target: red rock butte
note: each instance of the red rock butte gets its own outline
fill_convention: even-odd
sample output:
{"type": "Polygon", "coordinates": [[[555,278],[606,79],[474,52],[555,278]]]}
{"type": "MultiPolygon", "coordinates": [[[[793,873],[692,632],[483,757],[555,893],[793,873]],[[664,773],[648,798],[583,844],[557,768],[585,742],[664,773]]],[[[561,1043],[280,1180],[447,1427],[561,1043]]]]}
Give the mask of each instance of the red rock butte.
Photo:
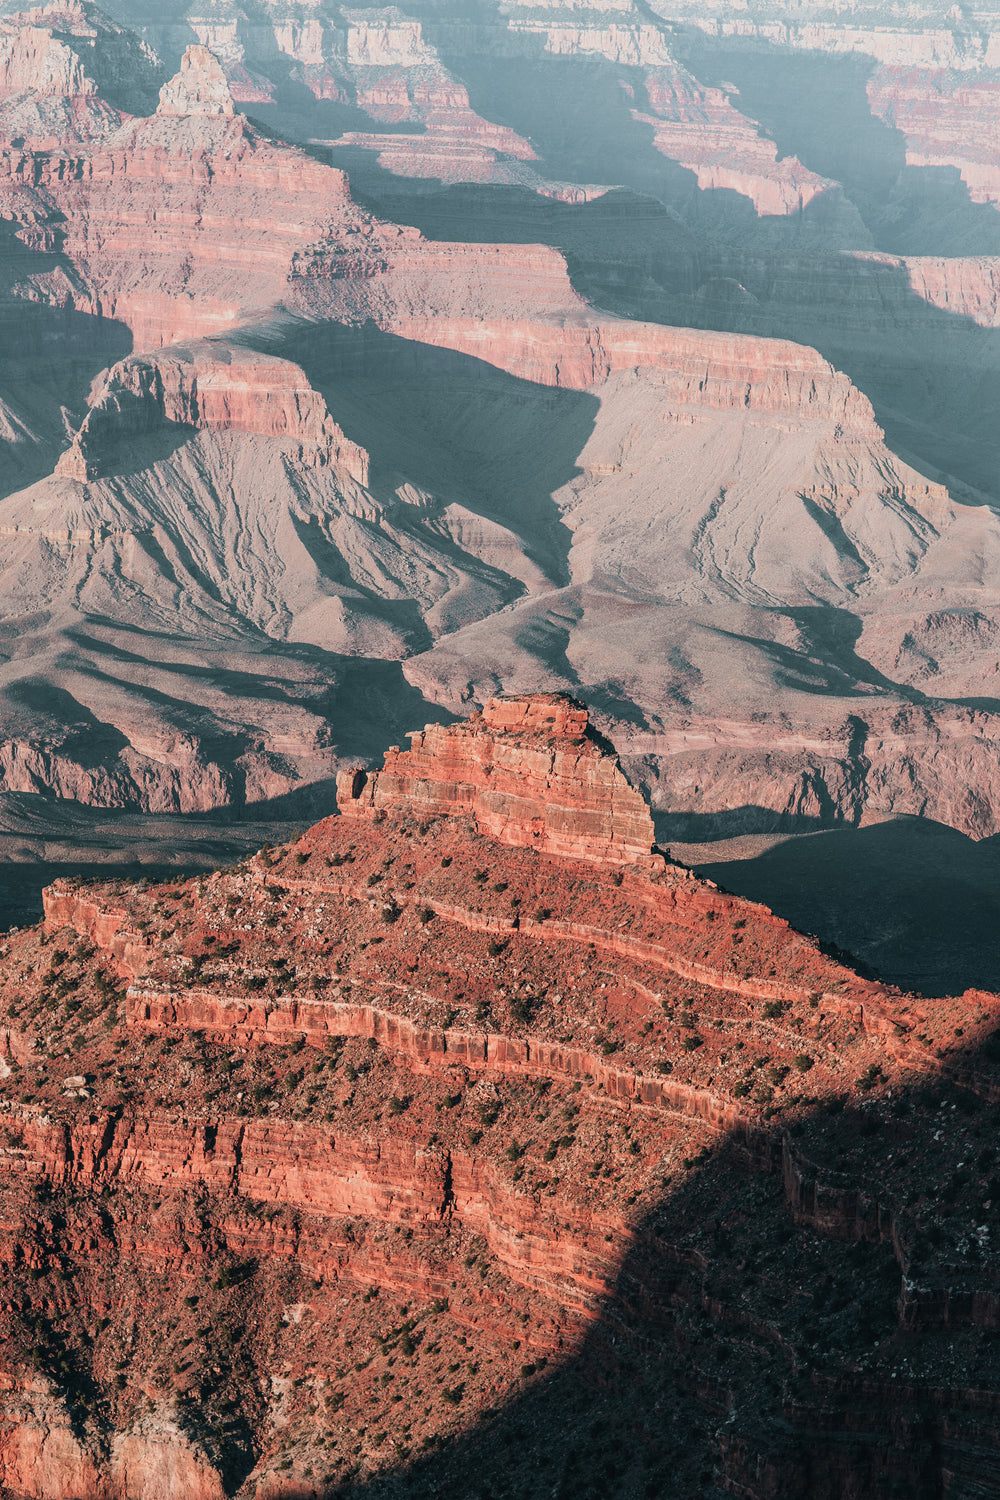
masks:
{"type": "Polygon", "coordinates": [[[549,1494],[553,1469],[642,1454],[642,1484],[571,1493],[827,1500],[892,1492],[939,1500],[944,1473],[996,1468],[1000,1256],[988,1231],[1000,1181],[973,1176],[993,1168],[1000,1093],[1000,996],[975,992],[934,1002],[861,978],[766,908],[726,893],[651,851],[651,818],[574,698],[555,694],[493,699],[466,724],[425,728],[378,773],[348,772],[341,808],[292,842],[202,879],[56,883],[45,892],[45,922],[0,942],[0,1493],[26,1500],[336,1500],[372,1478],[385,1496],[549,1494]]]}
{"type": "Polygon", "coordinates": [[[506,843],[553,855],[607,863],[655,866],[653,822],[647,805],[621,772],[616,754],[599,741],[590,727],[586,706],[563,693],[495,696],[467,721],[449,726],[431,725],[410,734],[411,750],[388,749],[383,770],[371,773],[355,768],[338,774],[337,805],[343,817],[369,817],[406,810],[425,815],[472,815],[481,831],[506,843]]]}

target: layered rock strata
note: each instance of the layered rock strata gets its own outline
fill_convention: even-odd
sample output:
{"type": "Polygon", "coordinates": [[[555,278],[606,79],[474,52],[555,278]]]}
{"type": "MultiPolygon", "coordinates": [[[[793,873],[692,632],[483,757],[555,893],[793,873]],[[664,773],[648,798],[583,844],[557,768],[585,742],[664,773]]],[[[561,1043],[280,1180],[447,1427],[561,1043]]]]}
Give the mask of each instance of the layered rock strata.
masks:
{"type": "MultiPolygon", "coordinates": [[[[7,91],[104,112],[92,131],[9,129],[1,169],[12,269],[5,319],[17,346],[41,351],[30,378],[7,381],[0,413],[9,496],[0,525],[13,550],[0,586],[19,654],[0,664],[8,738],[1,755],[4,785],[141,808],[201,808],[300,791],[397,735],[390,708],[354,740],[344,664],[367,658],[375,675],[424,697],[463,713],[498,690],[568,685],[601,706],[663,812],[773,814],[830,823],[925,811],[980,837],[997,829],[993,582],[997,539],[976,491],[993,485],[989,395],[996,296],[991,260],[874,253],[843,216],[840,189],[739,112],[732,87],[703,87],[673,57],[669,26],[628,4],[539,11],[513,5],[458,30],[446,16],[350,13],[342,18],[189,17],[198,45],[162,16],[145,21],[181,67],[150,117],[163,78],[147,57],[127,116],[123,34],[85,7],[48,8],[4,29],[7,91]],[[473,173],[551,193],[581,211],[539,220],[530,193],[499,195],[495,224],[518,244],[469,243],[467,221],[438,240],[360,209],[321,145],[294,150],[234,112],[239,80],[279,124],[299,82],[332,110],[302,106],[300,140],[342,124],[425,125],[428,159],[458,143],[484,159],[473,173]],[[542,59],[554,89],[537,116],[511,96],[501,123],[466,113],[489,94],[482,62],[527,64],[542,59]],[[77,349],[115,346],[30,404],[75,324],[77,349]],[[597,163],[636,163],[638,192],[596,200],[597,163]],[[341,359],[349,327],[380,351],[366,383],[341,359]],[[586,304],[581,286],[606,288],[610,305],[709,330],[613,317],[586,304]],[[628,211],[637,244],[612,255],[601,223],[628,211]],[[948,443],[926,440],[948,388],[948,443]],[[34,439],[55,450],[77,433],[54,478],[34,439]],[[881,440],[887,412],[892,442],[919,449],[909,468],[881,440]],[[86,392],[99,364],[115,367],[87,413],[86,392]],[[855,254],[823,253],[833,220],[855,254]],[[225,328],[268,355],[223,349],[225,328]],[[294,62],[291,94],[264,76],[294,62]],[[968,488],[949,483],[950,459],[960,460],[968,488]],[[721,225],[726,252],[696,226],[721,225]],[[277,687],[258,669],[275,652],[277,687]]],[[[401,171],[410,145],[382,130],[378,137],[401,171]]],[[[957,142],[956,117],[943,108],[941,131],[957,142]]]]}
{"type": "Polygon", "coordinates": [[[997,1454],[997,1368],[982,1335],[1000,1320],[1000,1276],[989,1234],[996,1152],[986,1142],[1000,1085],[994,1043],[1000,998],[980,992],[930,1002],[857,977],[763,908],[730,896],[634,844],[629,860],[608,827],[609,790],[629,791],[572,699],[496,699],[473,725],[424,735],[377,776],[369,815],[331,816],[294,842],[203,880],[53,886],[42,927],[5,938],[0,1069],[0,1258],[7,1269],[0,1332],[2,1482],[15,1497],[324,1496],[369,1486],[421,1495],[488,1482],[525,1495],[608,1442],[643,1459],[602,1486],[769,1497],[802,1488],[823,1498],[903,1481],[920,1500],[939,1492],[943,1474],[980,1472],[997,1454]],[[540,847],[521,804],[553,770],[559,742],[557,847],[540,847]],[[505,796],[481,810],[485,767],[500,767],[505,796]],[[665,1402],[682,1417],[676,1439],[661,1421],[665,1402]],[[915,1456],[908,1436],[916,1422],[929,1441],[915,1456]],[[502,839],[486,830],[506,806],[502,839]]]}
{"type": "Polygon", "coordinates": [[[647,806],[618,769],[617,757],[604,753],[589,732],[587,707],[553,695],[491,699],[462,726],[431,726],[412,734],[410,751],[389,750],[383,769],[369,776],[363,771],[347,770],[338,775],[338,806],[343,817],[374,816],[393,810],[423,807],[427,814],[470,814],[483,832],[509,843],[535,848],[541,852],[629,865],[649,861],[654,840],[652,821],[647,806]]]}
{"type": "Polygon", "coordinates": [[[204,46],[189,46],[184,53],[179,73],[161,88],[157,112],[161,116],[186,118],[191,116],[232,117],[235,111],[232,97],[221,66],[211,51],[204,46]]]}
{"type": "Polygon", "coordinates": [[[1000,205],[1000,173],[996,164],[1000,138],[1000,90],[995,71],[1000,59],[1000,36],[994,42],[996,55],[987,74],[980,77],[939,65],[924,68],[880,67],[869,81],[868,94],[874,113],[905,135],[907,167],[957,171],[973,203],[1000,205]]]}
{"type": "Polygon", "coordinates": [[[400,318],[395,327],[407,337],[460,350],[539,384],[579,390],[599,385],[613,375],[636,369],[654,370],[663,384],[666,405],[693,405],[732,410],[763,410],[774,416],[786,415],[830,421],[852,436],[878,441],[882,436],[866,397],[814,350],[785,340],[759,339],[618,321],[593,324],[578,315],[572,319],[505,320],[400,318]]]}
{"type": "Polygon", "coordinates": [[[111,368],[91,399],[90,410],[70,449],[60,459],[56,473],[80,480],[96,477],[102,460],[122,442],[150,432],[164,422],[210,431],[240,432],[279,439],[291,462],[307,467],[323,464],[336,465],[363,487],[368,483],[368,453],[348,440],[302,372],[295,364],[217,342],[194,346],[171,357],[133,358],[111,368]]]}
{"type": "Polygon", "coordinates": [[[0,20],[0,140],[45,151],[109,135],[122,125],[124,110],[140,112],[153,106],[161,69],[154,52],[130,32],[114,24],[94,6],[79,0],[58,1],[0,20]]]}

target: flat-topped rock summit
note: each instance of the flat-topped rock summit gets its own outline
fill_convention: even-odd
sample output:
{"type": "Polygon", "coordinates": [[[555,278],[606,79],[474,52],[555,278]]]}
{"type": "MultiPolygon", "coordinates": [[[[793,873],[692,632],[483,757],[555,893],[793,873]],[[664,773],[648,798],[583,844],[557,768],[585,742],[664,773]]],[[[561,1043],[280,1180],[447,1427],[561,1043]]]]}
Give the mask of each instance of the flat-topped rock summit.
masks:
{"type": "Polygon", "coordinates": [[[617,754],[590,728],[587,707],[564,693],[497,696],[462,724],[428,726],[412,733],[409,752],[392,746],[381,771],[347,770],[338,774],[337,795],[340,814],[349,817],[376,817],[391,810],[395,813],[472,815],[481,831],[502,841],[546,853],[609,863],[655,864],[653,822],[648,806],[619,769],[617,754]]]}

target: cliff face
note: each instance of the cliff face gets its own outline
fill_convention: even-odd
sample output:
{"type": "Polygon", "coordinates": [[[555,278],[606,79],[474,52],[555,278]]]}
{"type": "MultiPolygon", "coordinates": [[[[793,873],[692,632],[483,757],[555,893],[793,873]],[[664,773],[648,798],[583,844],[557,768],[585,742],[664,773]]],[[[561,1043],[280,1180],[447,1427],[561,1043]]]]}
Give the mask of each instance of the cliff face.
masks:
{"type": "Polygon", "coordinates": [[[157,114],[164,117],[188,117],[192,116],[233,117],[234,105],[222,68],[213,54],[204,46],[190,46],[185,51],[179,72],[161,88],[157,114]]]}
{"type": "Polygon", "coordinates": [[[635,863],[650,859],[654,832],[648,809],[618,769],[616,757],[604,754],[588,733],[587,708],[553,697],[492,699],[463,726],[431,726],[413,734],[409,752],[389,751],[384,769],[369,777],[362,771],[344,771],[338,777],[338,803],[342,816],[371,816],[400,808],[452,815],[459,812],[473,816],[481,830],[501,840],[546,852],[618,863],[635,863]]]}
{"type": "Polygon", "coordinates": [[[990,210],[952,171],[948,214],[916,157],[988,161],[964,121],[989,118],[994,28],[981,17],[950,30],[913,8],[885,29],[815,12],[696,15],[703,47],[673,19],[622,3],[486,6],[474,24],[451,8],[289,15],[278,8],[136,17],[146,42],[82,4],[46,6],[0,25],[0,194],[5,212],[3,329],[18,360],[0,390],[1,530],[12,556],[0,579],[0,608],[20,646],[0,663],[3,786],[141,808],[205,808],[306,790],[398,734],[391,703],[410,692],[464,714],[499,691],[567,687],[599,706],[663,808],[695,818],[743,807],[835,824],[921,810],[978,837],[997,830],[995,696],[997,531],[979,495],[993,496],[996,285],[990,210]],[[358,699],[342,686],[360,659],[394,685],[355,738],[358,699]],[[809,37],[847,61],[811,97],[798,72],[809,37]],[[754,93],[744,58],[771,68],[776,87],[754,93]],[[147,42],[180,65],[167,82],[147,42]],[[837,119],[858,151],[836,157],[837,119]]]}
{"type": "Polygon", "coordinates": [[[0,20],[0,138],[13,144],[51,150],[74,141],[81,142],[106,136],[122,125],[123,111],[143,112],[152,107],[161,70],[154,52],[129,31],[113,23],[95,7],[80,0],[59,1],[0,20]]]}
{"type": "Polygon", "coordinates": [[[655,146],[666,157],[695,173],[701,191],[729,190],[748,198],[759,215],[781,216],[803,211],[818,195],[835,190],[835,184],[804,167],[796,157],[779,156],[778,147],[719,90],[700,88],[694,79],[679,70],[655,70],[647,76],[646,91],[651,113],[634,112],[635,121],[652,126],[655,146]]]}
{"type": "Polygon", "coordinates": [[[407,336],[461,350],[538,383],[579,390],[601,383],[614,374],[635,369],[655,370],[670,407],[693,405],[735,410],[757,410],[831,422],[858,438],[878,441],[882,436],[867,400],[846,377],[822,360],[814,350],[784,342],[621,322],[586,327],[579,318],[569,322],[431,319],[401,318],[396,326],[407,336]]]}
{"type": "Polygon", "coordinates": [[[1000,129],[1000,88],[993,72],[1000,57],[1000,37],[993,38],[995,59],[985,65],[992,71],[984,77],[976,77],[935,60],[925,67],[879,67],[867,87],[874,114],[889,122],[906,137],[906,162],[910,167],[957,169],[973,203],[1000,203],[1000,175],[996,166],[998,133],[1000,129]]]}
{"type": "Polygon", "coordinates": [[[42,27],[20,27],[9,31],[3,36],[0,57],[0,89],[7,91],[34,90],[42,94],[84,96],[97,94],[97,83],[86,74],[82,61],[66,44],[56,39],[52,31],[42,27]]]}
{"type": "Polygon", "coordinates": [[[31,1500],[310,1495],[381,1488],[464,1493],[484,1476],[526,1495],[578,1456],[599,1465],[601,1445],[642,1452],[646,1488],[830,1496],[902,1476],[919,1500],[938,1492],[943,1471],[991,1462],[997,1448],[996,1371],[981,1332],[1000,1321],[995,1255],[986,1233],[967,1249],[996,1152],[977,1143],[1000,1089],[992,1037],[1000,998],[982,993],[930,1002],[857,977],[763,908],[727,895],[649,851],[639,806],[573,699],[496,699],[471,726],[424,731],[371,782],[369,811],[328,818],[293,843],[201,880],[52,886],[43,926],[5,937],[0,995],[0,1258],[5,1274],[0,1340],[2,1484],[31,1500]],[[553,809],[543,838],[523,815],[527,791],[553,809]],[[907,1437],[916,1422],[932,1446],[915,1457],[907,1437]],[[683,1418],[675,1440],[660,1417],[666,1402],[683,1418]],[[945,1327],[951,1359],[944,1375],[937,1350],[945,1327]],[[627,824],[608,828],[609,798],[627,824]]]}
{"type": "Polygon", "coordinates": [[[176,357],[134,358],[110,368],[92,399],[88,414],[70,449],[60,459],[56,473],[80,480],[96,477],[103,456],[127,439],[151,432],[164,422],[210,431],[240,432],[278,439],[292,461],[305,467],[332,463],[364,487],[368,479],[368,454],[348,440],[330,415],[321,396],[311,388],[302,371],[293,364],[232,346],[204,344],[186,349],[176,357]]]}

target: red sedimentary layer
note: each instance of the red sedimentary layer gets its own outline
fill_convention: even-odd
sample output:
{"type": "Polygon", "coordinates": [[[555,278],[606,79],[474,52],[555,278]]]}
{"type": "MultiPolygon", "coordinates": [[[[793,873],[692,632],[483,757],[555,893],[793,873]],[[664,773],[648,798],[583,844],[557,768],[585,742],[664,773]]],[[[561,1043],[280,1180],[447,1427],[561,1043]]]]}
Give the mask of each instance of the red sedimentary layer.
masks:
{"type": "Polygon", "coordinates": [[[410,1140],[354,1138],[338,1130],[295,1127],[290,1134],[284,1122],[248,1120],[204,1124],[157,1113],[145,1118],[99,1113],[72,1130],[36,1120],[23,1129],[24,1144],[13,1163],[16,1175],[53,1184],[99,1191],[105,1183],[153,1193],[203,1186],[216,1195],[296,1208],[321,1219],[356,1217],[404,1226],[434,1225],[454,1213],[468,1229],[483,1235],[513,1281],[543,1290],[575,1314],[594,1314],[598,1298],[611,1290],[625,1228],[615,1215],[574,1214],[565,1204],[544,1207],[511,1191],[491,1162],[467,1153],[425,1148],[410,1140]],[[615,1229],[616,1248],[609,1250],[605,1237],[609,1228],[615,1229]]]}
{"type": "Polygon", "coordinates": [[[501,840],[548,853],[625,863],[648,861],[654,841],[652,819],[639,793],[629,786],[612,755],[605,754],[588,734],[587,709],[555,694],[541,697],[492,699],[465,724],[450,727],[432,726],[413,734],[410,751],[389,750],[383,770],[372,775],[349,771],[338,775],[338,805],[343,816],[370,816],[403,808],[428,813],[471,813],[483,831],[501,840]]]}
{"type": "Polygon", "coordinates": [[[784,156],[779,162],[777,145],[761,133],[755,123],[739,113],[720,90],[700,88],[691,77],[669,70],[651,69],[646,73],[646,93],[652,113],[633,111],[634,119],[653,128],[655,148],[695,173],[701,190],[731,190],[750,198],[759,215],[786,215],[802,211],[817,196],[835,185],[807,169],[794,157],[784,156]]]}
{"type": "MultiPolygon", "coordinates": [[[[824,1265],[855,1300],[890,1288],[893,1307],[871,1304],[910,1359],[940,1336],[974,1339],[1000,1322],[1000,1286],[990,1265],[963,1266],[928,1242],[916,1198],[977,1152],[975,1110],[999,1093],[993,1071],[960,1051],[996,1028],[1000,1000],[980,993],[938,1003],[905,996],[848,972],[765,909],[730,896],[652,854],[649,818],[573,700],[550,695],[495,700],[469,724],[421,731],[363,786],[352,772],[341,793],[353,816],[331,816],[293,844],[203,881],[90,889],[62,881],[45,892],[46,928],[5,943],[6,1059],[0,1248],[10,1286],[0,1417],[7,1488],[42,1500],[152,1498],[154,1466],[179,1474],[177,1495],[218,1496],[228,1483],[217,1435],[234,1406],[255,1437],[242,1496],[301,1492],[333,1435],[341,1480],[359,1452],[373,1468],[386,1432],[432,1435],[460,1401],[496,1408],[512,1389],[496,1376],[504,1358],[566,1361],[591,1340],[597,1383],[611,1380],[613,1348],[664,1373],[678,1361],[710,1411],[735,1413],[715,1453],[721,1477],[757,1500],[773,1500],[801,1481],[796,1457],[774,1447],[772,1418],[743,1398],[767,1376],[797,1393],[789,1431],[814,1438],[835,1494],[869,1469],[901,1412],[941,1419],[883,1366],[863,1379],[842,1355],[842,1314],[829,1355],[809,1320],[825,1316],[824,1265]],[[943,1132],[936,1097],[928,1103],[925,1154],[894,1148],[912,1115],[892,1105],[952,1075],[973,1099],[943,1132]],[[46,1311],[56,1262],[85,1312],[83,1343],[46,1311]],[[857,1073],[855,1114],[883,1132],[874,1155],[863,1125],[846,1155],[833,1131],[857,1073]],[[761,1271],[799,1227],[809,1246],[777,1291],[761,1271]],[[143,1318],[106,1330],[110,1265],[117,1299],[142,1296],[143,1318]],[[877,1276],[845,1281],[841,1241],[872,1257],[877,1276]],[[192,1374],[190,1348],[237,1326],[221,1358],[206,1343],[202,1376],[192,1374]],[[723,1381],[697,1362],[709,1346],[731,1351],[723,1381]],[[92,1382],[83,1408],[64,1346],[92,1382]],[[818,1371],[806,1387],[796,1374],[808,1349],[818,1371]],[[796,1301],[786,1291],[820,1269],[796,1301]]],[[[973,1402],[975,1441],[992,1452],[993,1417],[973,1402]]],[[[684,1430],[702,1433],[695,1406],[684,1430]]]]}
{"type": "Polygon", "coordinates": [[[873,112],[905,135],[907,164],[916,167],[957,168],[974,203],[1000,203],[1000,85],[994,75],[985,77],[952,72],[946,68],[881,66],[866,85],[873,112]]]}
{"type": "Polygon", "coordinates": [[[722,409],[760,410],[828,421],[855,435],[877,440],[882,436],[867,398],[813,349],[784,341],[631,323],[588,324],[517,320],[404,318],[395,325],[406,336],[458,349],[541,384],[584,389],[619,371],[641,368],[655,371],[664,384],[667,404],[701,405],[722,409]]]}

